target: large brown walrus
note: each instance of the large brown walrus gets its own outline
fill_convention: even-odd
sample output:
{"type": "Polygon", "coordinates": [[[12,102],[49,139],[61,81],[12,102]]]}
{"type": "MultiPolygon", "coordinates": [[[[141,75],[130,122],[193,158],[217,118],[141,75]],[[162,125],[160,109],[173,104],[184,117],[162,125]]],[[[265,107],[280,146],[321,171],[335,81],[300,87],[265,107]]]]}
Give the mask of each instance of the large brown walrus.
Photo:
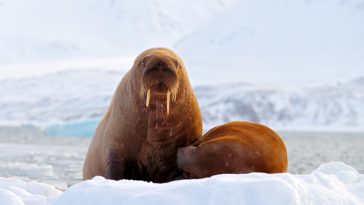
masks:
{"type": "Polygon", "coordinates": [[[136,59],[132,68],[123,78],[117,88],[107,111],[97,128],[88,151],[84,164],[83,175],[85,180],[98,175],[114,180],[125,179],[143,180],[161,183],[174,179],[177,173],[176,156],[178,148],[190,145],[199,139],[202,134],[202,123],[200,110],[196,98],[192,89],[182,60],[171,50],[164,48],[152,48],[141,53],[136,59]]]}
{"type": "Polygon", "coordinates": [[[275,132],[269,128],[260,124],[248,122],[237,122],[232,122],[213,128],[204,135],[201,140],[194,145],[179,149],[177,162],[182,174],[182,178],[190,179],[191,178],[200,178],[209,177],[213,175],[227,173],[243,173],[256,172],[275,173],[286,172],[288,165],[287,153],[285,145],[281,138],[275,132]]]}

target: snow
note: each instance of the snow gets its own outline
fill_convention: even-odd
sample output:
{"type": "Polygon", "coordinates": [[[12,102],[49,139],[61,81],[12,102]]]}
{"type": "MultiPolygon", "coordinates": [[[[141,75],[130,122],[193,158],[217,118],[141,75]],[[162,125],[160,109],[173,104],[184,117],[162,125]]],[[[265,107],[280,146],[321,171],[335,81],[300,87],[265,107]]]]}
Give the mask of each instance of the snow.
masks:
{"type": "Polygon", "coordinates": [[[2,204],[13,205],[22,205],[25,203],[19,199],[16,195],[11,192],[4,189],[1,189],[0,187],[0,202],[2,202],[2,204]]]}
{"type": "MultiPolygon", "coordinates": [[[[302,86],[272,86],[243,83],[228,83],[216,85],[194,86],[194,90],[198,98],[202,113],[205,130],[217,125],[228,121],[239,120],[251,121],[263,123],[280,130],[304,130],[363,131],[364,123],[364,79],[359,77],[352,80],[334,83],[325,83],[302,86]]],[[[53,136],[92,136],[97,125],[106,110],[116,88],[126,70],[114,71],[95,69],[82,69],[80,70],[69,70],[18,79],[14,78],[0,80],[0,90],[1,94],[0,101],[0,124],[16,126],[38,126],[47,134],[53,136]]]]}
{"type": "Polygon", "coordinates": [[[64,71],[73,70],[80,71],[84,70],[88,70],[101,69],[106,71],[123,72],[127,72],[131,67],[133,63],[134,57],[109,57],[105,58],[82,58],[78,59],[56,60],[45,60],[40,62],[24,63],[0,63],[0,69],[1,73],[0,80],[5,79],[19,79],[33,77],[38,77],[43,76],[47,74],[52,74],[64,71]]]}
{"type": "Polygon", "coordinates": [[[25,136],[20,135],[13,131],[9,132],[0,127],[1,133],[0,152],[0,177],[13,177],[25,180],[35,180],[54,185],[63,188],[82,180],[82,168],[84,159],[90,142],[90,138],[82,138],[76,137],[72,138],[62,137],[46,137],[29,129],[24,131],[25,136]]]}
{"type": "Polygon", "coordinates": [[[127,64],[132,63],[134,57],[144,49],[155,46],[167,46],[177,51],[185,61],[190,71],[190,75],[194,84],[217,84],[229,82],[271,83],[284,85],[289,84],[326,82],[336,80],[348,80],[364,73],[362,68],[364,51],[363,46],[364,28],[362,24],[364,17],[364,0],[258,0],[254,1],[242,0],[213,0],[173,2],[161,0],[151,1],[138,1],[128,0],[121,3],[113,0],[80,0],[76,2],[69,0],[50,2],[46,0],[37,0],[31,3],[20,0],[3,0],[0,9],[0,62],[1,78],[29,75],[45,71],[49,72],[55,70],[65,69],[76,68],[80,60],[91,66],[94,61],[98,61],[99,68],[104,69],[123,70],[128,69],[122,59],[129,59],[127,64]]]}
{"type": "Polygon", "coordinates": [[[2,163],[0,166],[0,170],[5,170],[9,173],[11,173],[17,176],[25,176],[34,178],[43,177],[48,177],[53,176],[53,167],[50,165],[41,165],[34,163],[13,162],[12,162],[10,163],[2,163]]]}
{"type": "Polygon", "coordinates": [[[333,205],[337,204],[358,205],[364,203],[364,175],[359,173],[352,166],[337,161],[321,165],[309,175],[295,175],[287,173],[277,174],[252,173],[248,174],[226,174],[213,176],[209,178],[177,181],[162,184],[158,184],[140,181],[126,180],[114,181],[98,176],[90,180],[81,182],[70,187],[63,192],[52,186],[35,182],[26,182],[16,179],[0,178],[0,204],[52,204],[56,205],[101,204],[131,204],[135,205],[148,203],[161,205],[166,204],[242,204],[252,204],[256,205],[265,204],[304,204],[333,205]]]}
{"type": "Polygon", "coordinates": [[[61,193],[61,191],[52,186],[43,183],[33,182],[27,182],[19,180],[20,179],[4,178],[0,177],[0,204],[5,205],[24,205],[22,204],[31,205],[48,205],[52,204],[58,197],[61,193]]]}
{"type": "Polygon", "coordinates": [[[208,76],[200,80],[206,84],[225,83],[228,75],[228,81],[238,82],[242,80],[246,82],[263,83],[288,84],[308,83],[341,79],[349,79],[363,74],[363,59],[364,49],[359,45],[363,43],[364,30],[360,23],[364,20],[363,1],[315,0],[310,1],[298,0],[261,0],[253,1],[243,0],[224,10],[218,15],[213,16],[209,21],[204,23],[192,33],[186,36],[174,46],[194,68],[197,76],[202,76],[206,71],[210,71],[208,76]]]}
{"type": "Polygon", "coordinates": [[[241,120],[260,122],[279,129],[294,130],[306,128],[306,130],[312,130],[326,128],[326,130],[336,130],[352,128],[354,130],[358,128],[363,128],[364,119],[362,114],[364,109],[364,95],[361,85],[354,80],[343,83],[308,86],[284,87],[269,87],[241,84],[230,84],[211,86],[196,87],[196,91],[203,115],[204,122],[207,127],[211,127],[226,121],[241,120]]]}
{"type": "Polygon", "coordinates": [[[121,2],[110,0],[82,0],[75,2],[71,0],[67,0],[60,2],[50,2],[46,0],[37,0],[31,3],[21,0],[3,0],[0,9],[0,61],[8,63],[76,58],[89,58],[100,57],[134,55],[144,49],[152,46],[171,45],[185,34],[193,31],[200,23],[205,21],[218,12],[232,4],[236,0],[228,0],[196,1],[190,0],[182,2],[170,2],[162,0],[150,1],[138,1],[128,0],[121,2]]]}

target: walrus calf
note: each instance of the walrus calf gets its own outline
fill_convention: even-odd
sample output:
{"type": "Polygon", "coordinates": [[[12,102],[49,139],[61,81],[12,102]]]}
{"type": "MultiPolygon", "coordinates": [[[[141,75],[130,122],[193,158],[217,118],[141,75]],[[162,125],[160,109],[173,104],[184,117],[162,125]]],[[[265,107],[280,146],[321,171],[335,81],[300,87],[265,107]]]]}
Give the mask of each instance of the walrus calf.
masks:
{"type": "Polygon", "coordinates": [[[152,48],[141,53],[136,59],[132,68],[122,79],[115,92],[109,107],[97,128],[86,156],[83,171],[83,176],[85,180],[98,175],[114,180],[125,179],[143,180],[161,183],[173,180],[177,172],[176,156],[178,148],[190,145],[202,136],[202,123],[200,110],[196,98],[192,89],[182,60],[171,50],[164,48],[152,48]]]}
{"type": "Polygon", "coordinates": [[[182,172],[182,178],[203,178],[218,174],[229,173],[243,173],[256,172],[275,173],[286,172],[288,164],[286,147],[284,143],[281,139],[274,131],[267,127],[256,123],[244,122],[230,122],[212,129],[205,134],[200,141],[193,146],[178,149],[178,154],[177,163],[179,168],[182,172]]]}

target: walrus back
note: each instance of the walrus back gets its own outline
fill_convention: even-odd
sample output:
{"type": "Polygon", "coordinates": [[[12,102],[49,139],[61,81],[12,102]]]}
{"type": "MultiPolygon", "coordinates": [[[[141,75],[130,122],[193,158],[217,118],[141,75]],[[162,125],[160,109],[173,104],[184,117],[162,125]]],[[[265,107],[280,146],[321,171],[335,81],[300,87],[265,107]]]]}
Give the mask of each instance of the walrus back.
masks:
{"type": "MultiPolygon", "coordinates": [[[[107,129],[113,129],[113,127],[110,123],[111,114],[112,114],[115,102],[116,96],[122,90],[126,90],[123,88],[128,81],[127,79],[129,75],[129,71],[122,79],[118,85],[115,91],[108,107],[104,115],[100,121],[97,127],[93,136],[87,153],[85,159],[83,167],[83,179],[85,180],[90,179],[95,176],[105,176],[106,172],[106,158],[107,158],[105,150],[107,146],[106,142],[110,142],[110,139],[111,135],[106,134],[111,132],[107,129]]],[[[123,92],[124,96],[127,93],[123,92]]]]}
{"type": "Polygon", "coordinates": [[[195,178],[208,177],[216,174],[231,173],[248,173],[252,172],[281,173],[287,171],[288,163],[287,153],[285,145],[282,139],[272,130],[264,125],[248,122],[242,122],[236,121],[217,126],[206,133],[199,142],[193,145],[179,150],[177,162],[179,167],[188,178],[195,178]]]}
{"type": "Polygon", "coordinates": [[[234,144],[240,144],[240,149],[252,156],[255,156],[256,153],[259,153],[257,160],[260,162],[258,164],[262,172],[273,173],[277,173],[286,172],[288,168],[288,161],[287,152],[285,144],[278,134],[268,127],[261,124],[251,122],[233,121],[235,122],[230,122],[215,128],[206,134],[206,138],[200,144],[212,143],[215,141],[229,141],[234,144]]]}

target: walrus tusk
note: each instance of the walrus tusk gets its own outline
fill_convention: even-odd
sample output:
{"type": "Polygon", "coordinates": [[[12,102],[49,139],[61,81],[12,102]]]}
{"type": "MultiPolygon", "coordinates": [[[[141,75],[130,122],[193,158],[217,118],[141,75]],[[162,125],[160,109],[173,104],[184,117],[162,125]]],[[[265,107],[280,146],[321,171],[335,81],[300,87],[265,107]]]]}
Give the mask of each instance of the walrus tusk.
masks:
{"type": "Polygon", "coordinates": [[[151,89],[148,89],[147,92],[146,103],[146,107],[148,107],[150,102],[151,93],[151,89]]]}
{"type": "Polygon", "coordinates": [[[166,104],[167,111],[167,115],[169,115],[170,107],[170,97],[171,93],[168,89],[168,91],[166,95],[166,100],[167,106],[166,104]]]}

